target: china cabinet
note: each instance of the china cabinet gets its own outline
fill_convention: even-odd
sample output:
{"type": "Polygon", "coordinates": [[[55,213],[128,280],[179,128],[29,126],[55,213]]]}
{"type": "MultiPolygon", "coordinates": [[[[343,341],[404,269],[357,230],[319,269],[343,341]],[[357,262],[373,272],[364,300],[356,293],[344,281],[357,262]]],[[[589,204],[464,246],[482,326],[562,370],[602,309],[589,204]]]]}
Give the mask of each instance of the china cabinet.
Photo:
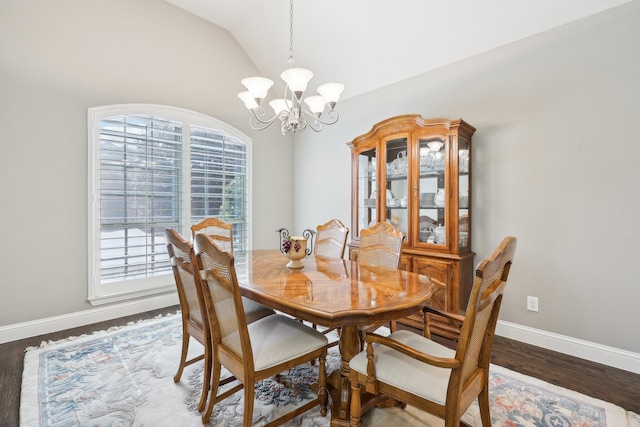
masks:
{"type": "MultiPolygon", "coordinates": [[[[377,222],[387,221],[400,229],[405,235],[400,268],[428,275],[439,285],[434,304],[436,308],[457,313],[466,307],[473,280],[473,253],[471,249],[471,197],[471,138],[476,129],[462,120],[433,119],[427,120],[418,115],[403,115],[387,119],[374,125],[370,131],[348,143],[352,154],[352,216],[351,220],[352,240],[349,244],[349,257],[357,260],[360,231],[377,222]]],[[[400,321],[422,329],[422,315],[416,314],[400,321]]],[[[447,336],[457,333],[448,333],[448,326],[435,320],[432,331],[447,336]]]]}

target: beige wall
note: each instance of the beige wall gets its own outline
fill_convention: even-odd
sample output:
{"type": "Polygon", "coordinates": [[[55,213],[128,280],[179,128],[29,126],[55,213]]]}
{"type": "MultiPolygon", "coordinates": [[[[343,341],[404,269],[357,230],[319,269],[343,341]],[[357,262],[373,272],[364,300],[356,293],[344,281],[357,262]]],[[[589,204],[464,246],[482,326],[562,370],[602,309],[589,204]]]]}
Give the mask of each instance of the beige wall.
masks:
{"type": "Polygon", "coordinates": [[[227,31],[195,17],[163,1],[153,0],[118,0],[100,1],[72,0],[0,1],[0,155],[0,233],[3,243],[0,250],[0,326],[19,323],[93,309],[87,302],[87,107],[123,103],[146,103],[170,105],[197,111],[222,120],[253,138],[254,170],[254,247],[271,247],[277,243],[275,231],[280,225],[290,227],[292,222],[290,172],[278,164],[291,164],[291,138],[283,138],[278,129],[257,133],[248,128],[247,114],[236,95],[242,88],[238,78],[256,74],[257,70],[227,31]]]}
{"type": "Polygon", "coordinates": [[[629,4],[358,97],[340,104],[341,122],[320,134],[304,133],[295,139],[294,160],[299,178],[294,189],[296,203],[295,222],[297,229],[335,217],[350,223],[350,152],[344,143],[369,130],[375,122],[394,115],[418,113],[425,117],[463,118],[478,129],[474,137],[473,247],[477,262],[488,255],[505,235],[515,235],[520,240],[501,315],[502,321],[636,353],[640,352],[640,280],[635,269],[640,258],[640,222],[635,218],[640,210],[638,162],[640,153],[640,1],[629,4]],[[526,311],[526,295],[539,296],[539,313],[526,311]]]}

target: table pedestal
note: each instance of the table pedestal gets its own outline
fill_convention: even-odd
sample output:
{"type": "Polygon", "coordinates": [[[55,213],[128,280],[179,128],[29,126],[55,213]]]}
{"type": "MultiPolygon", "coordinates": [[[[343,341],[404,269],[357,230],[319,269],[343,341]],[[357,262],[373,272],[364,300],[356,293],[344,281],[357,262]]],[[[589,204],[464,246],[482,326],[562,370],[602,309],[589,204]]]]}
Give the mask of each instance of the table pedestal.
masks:
{"type": "MultiPolygon", "coordinates": [[[[349,376],[350,369],[349,362],[356,354],[360,352],[360,334],[356,325],[348,325],[341,328],[339,344],[340,353],[342,358],[340,368],[332,372],[327,381],[327,386],[329,394],[331,398],[331,427],[348,427],[350,424],[350,414],[351,394],[349,376]]],[[[362,392],[361,399],[362,414],[374,406],[394,406],[398,403],[390,400],[385,396],[376,396],[362,392]]]]}

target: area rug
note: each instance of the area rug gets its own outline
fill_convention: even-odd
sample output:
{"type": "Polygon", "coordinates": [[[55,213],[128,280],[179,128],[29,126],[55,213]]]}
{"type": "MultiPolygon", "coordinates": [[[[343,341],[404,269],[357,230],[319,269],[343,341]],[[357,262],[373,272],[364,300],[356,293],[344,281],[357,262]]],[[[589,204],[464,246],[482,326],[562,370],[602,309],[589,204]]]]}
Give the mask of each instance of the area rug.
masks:
{"type": "MultiPolygon", "coordinates": [[[[113,426],[203,426],[197,407],[201,387],[203,366],[201,362],[186,368],[179,383],[172,382],[179,359],[181,344],[180,316],[171,315],[81,337],[74,337],[54,343],[48,342],[26,351],[23,375],[20,415],[20,427],[113,426]]],[[[492,365],[490,383],[492,425],[504,427],[516,426],[583,427],[640,427],[640,417],[612,404],[598,400],[492,365]]],[[[254,408],[253,425],[258,426],[312,397],[313,393],[308,385],[317,378],[317,366],[305,365],[282,375],[278,380],[268,379],[256,385],[256,400],[254,408]]],[[[375,409],[363,416],[363,427],[415,426],[442,426],[443,422],[411,407],[375,409]]],[[[210,426],[238,426],[242,424],[243,395],[239,392],[216,405],[210,426]]],[[[329,417],[322,417],[316,408],[289,422],[285,426],[324,427],[329,425],[329,417]]],[[[464,416],[465,421],[475,426],[481,426],[478,407],[474,404],[464,416]]],[[[327,360],[327,370],[332,371],[340,365],[337,349],[333,347],[327,360]]],[[[195,340],[191,345],[192,354],[203,350],[195,340]]]]}

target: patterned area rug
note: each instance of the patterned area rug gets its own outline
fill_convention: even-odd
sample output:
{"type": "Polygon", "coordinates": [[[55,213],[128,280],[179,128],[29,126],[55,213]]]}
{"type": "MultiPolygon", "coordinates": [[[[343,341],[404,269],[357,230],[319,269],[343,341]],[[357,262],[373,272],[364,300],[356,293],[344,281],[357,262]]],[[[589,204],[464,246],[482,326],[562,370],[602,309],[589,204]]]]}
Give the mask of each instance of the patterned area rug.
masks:
{"type": "MultiPolygon", "coordinates": [[[[180,355],[181,331],[179,316],[168,316],[82,337],[74,337],[55,343],[44,343],[38,348],[27,348],[23,376],[20,417],[22,427],[103,426],[202,426],[200,415],[196,408],[202,381],[202,362],[186,368],[181,381],[177,384],[172,381],[180,355]]],[[[640,417],[613,405],[492,365],[490,384],[492,426],[591,427],[640,427],[640,417]]],[[[253,424],[259,426],[314,395],[307,385],[316,380],[317,367],[306,365],[286,373],[279,381],[268,379],[257,384],[253,424]]],[[[411,407],[405,408],[374,409],[363,417],[363,426],[373,427],[406,426],[442,426],[443,422],[411,407]]],[[[217,404],[209,426],[241,426],[243,404],[242,391],[217,404]]],[[[289,422],[287,426],[323,427],[329,425],[329,418],[321,416],[316,408],[289,422]]],[[[481,426],[478,409],[474,404],[465,415],[465,421],[475,426],[481,426]]],[[[333,371],[340,363],[335,346],[327,360],[327,371],[333,371]]],[[[194,353],[202,352],[200,344],[194,341],[191,346],[194,353]]]]}

